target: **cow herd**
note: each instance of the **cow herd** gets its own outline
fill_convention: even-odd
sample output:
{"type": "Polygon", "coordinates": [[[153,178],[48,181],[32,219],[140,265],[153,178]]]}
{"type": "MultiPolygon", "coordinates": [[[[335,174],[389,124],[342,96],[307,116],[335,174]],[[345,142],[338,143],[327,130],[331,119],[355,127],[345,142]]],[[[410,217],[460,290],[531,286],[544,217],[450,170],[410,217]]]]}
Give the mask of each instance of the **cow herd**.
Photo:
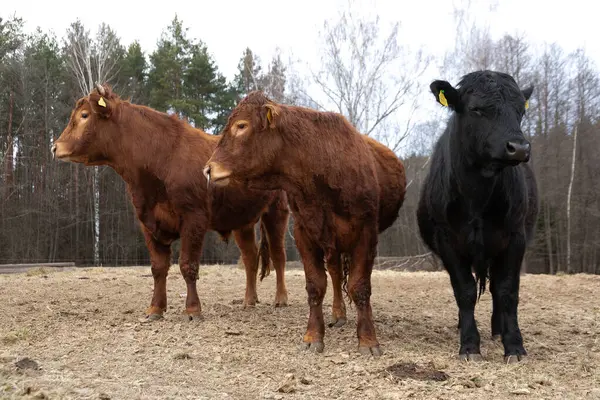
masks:
{"type": "MultiPolygon", "coordinates": [[[[154,291],[146,316],[151,319],[161,318],[167,307],[167,276],[171,261],[171,242],[181,239],[179,267],[188,288],[184,313],[191,319],[201,316],[201,305],[196,285],[203,242],[207,230],[216,231],[226,241],[232,234],[241,252],[246,275],[245,308],[258,303],[256,283],[270,272],[271,264],[276,272],[275,307],[287,305],[285,236],[290,210],[294,218],[294,240],[304,265],[309,311],[308,323],[301,347],[317,353],[324,351],[325,321],[322,307],[327,285],[327,271],[332,281],[333,302],[330,328],[346,324],[345,292],[356,309],[358,349],[361,354],[377,356],[382,354],[374,323],[371,304],[371,277],[379,235],[395,222],[405,197],[406,183],[403,163],[388,147],[361,133],[341,114],[276,103],[259,91],[249,93],[231,112],[226,126],[219,135],[209,135],[175,116],[123,100],[107,85],[97,85],[95,90],[77,101],[67,126],[50,150],[56,159],[92,165],[110,165],[125,181],[150,254],[154,291]],[[260,223],[261,236],[257,246],[255,235],[255,224],[260,223]]],[[[437,101],[452,111],[445,131],[437,141],[419,199],[417,218],[422,241],[441,259],[449,275],[458,308],[461,360],[480,361],[480,338],[474,315],[475,304],[488,282],[493,300],[492,335],[501,337],[506,363],[518,362],[526,355],[517,317],[520,268],[527,245],[532,236],[538,209],[536,182],[528,163],[531,149],[520,128],[533,88],[520,89],[511,75],[492,71],[475,71],[464,76],[456,88],[446,81],[435,81],[429,86],[437,101]]]]}

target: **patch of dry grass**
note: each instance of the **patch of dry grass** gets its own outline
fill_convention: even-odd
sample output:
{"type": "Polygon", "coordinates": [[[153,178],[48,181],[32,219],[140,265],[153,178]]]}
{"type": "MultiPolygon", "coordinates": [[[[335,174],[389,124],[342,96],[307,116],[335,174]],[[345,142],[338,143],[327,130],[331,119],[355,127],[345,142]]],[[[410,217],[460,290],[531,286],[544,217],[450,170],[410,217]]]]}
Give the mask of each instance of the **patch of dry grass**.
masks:
{"type": "MultiPolygon", "coordinates": [[[[79,269],[49,274],[26,274],[4,275],[0,281],[0,339],[0,398],[129,399],[191,398],[196,399],[314,399],[339,398],[386,399],[408,398],[427,399],[501,399],[508,398],[563,399],[600,399],[600,276],[522,276],[520,322],[529,358],[516,366],[502,364],[502,344],[490,340],[490,293],[483,294],[476,313],[482,337],[482,351],[486,361],[474,364],[458,362],[457,312],[447,275],[443,272],[406,272],[376,271],[373,275],[373,311],[384,354],[379,360],[358,355],[354,308],[348,309],[349,323],[341,329],[327,328],[323,355],[307,354],[297,349],[306,326],[308,311],[302,270],[287,270],[290,306],[282,309],[272,308],[275,285],[274,272],[259,285],[260,305],[245,311],[239,303],[244,293],[244,272],[234,266],[203,266],[198,285],[203,306],[204,320],[189,322],[181,316],[186,287],[175,266],[168,278],[169,309],[163,320],[150,323],[142,322],[143,313],[150,300],[153,281],[148,267],[79,269]],[[40,369],[18,368],[15,363],[27,357],[36,362],[40,369]]],[[[326,296],[326,316],[330,315],[331,289],[326,296]]]]}

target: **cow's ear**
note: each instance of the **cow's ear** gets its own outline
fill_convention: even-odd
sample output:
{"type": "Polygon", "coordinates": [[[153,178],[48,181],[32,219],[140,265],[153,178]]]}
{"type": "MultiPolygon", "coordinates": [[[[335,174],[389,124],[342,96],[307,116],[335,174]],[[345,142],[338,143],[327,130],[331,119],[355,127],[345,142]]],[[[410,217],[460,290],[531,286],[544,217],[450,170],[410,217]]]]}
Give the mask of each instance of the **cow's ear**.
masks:
{"type": "Polygon", "coordinates": [[[457,91],[449,82],[441,80],[434,80],[430,85],[430,89],[434,95],[438,103],[442,104],[444,106],[449,107],[457,111],[461,110],[460,109],[460,99],[457,91]]]}
{"type": "Polygon", "coordinates": [[[89,101],[93,112],[98,115],[105,118],[109,118],[112,113],[114,104],[106,97],[96,92],[92,92],[89,96],[89,101]]]}
{"type": "Polygon", "coordinates": [[[280,113],[280,108],[276,105],[273,103],[268,103],[264,105],[265,119],[265,123],[264,127],[265,131],[268,128],[274,129],[276,126],[276,121],[280,113]]]}
{"type": "Polygon", "coordinates": [[[529,100],[533,92],[534,88],[534,86],[532,85],[526,88],[527,89],[522,90],[522,93],[525,99],[525,109],[528,109],[529,107],[529,100]]]}

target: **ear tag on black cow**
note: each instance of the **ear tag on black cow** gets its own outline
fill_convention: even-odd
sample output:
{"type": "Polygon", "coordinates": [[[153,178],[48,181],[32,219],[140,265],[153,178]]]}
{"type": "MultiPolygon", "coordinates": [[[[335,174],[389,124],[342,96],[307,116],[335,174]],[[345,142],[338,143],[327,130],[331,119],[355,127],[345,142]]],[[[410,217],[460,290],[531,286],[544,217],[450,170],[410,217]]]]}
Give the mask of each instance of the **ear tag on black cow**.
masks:
{"type": "Polygon", "coordinates": [[[439,102],[443,105],[447,107],[448,105],[447,99],[446,98],[444,94],[444,90],[440,90],[438,98],[439,98],[439,102]]]}
{"type": "Polygon", "coordinates": [[[527,99],[524,106],[526,110],[529,108],[529,102],[527,99]]]}
{"type": "Polygon", "coordinates": [[[100,97],[99,101],[98,99],[98,104],[103,107],[106,107],[106,103],[103,97],[100,97]]]}
{"type": "Polygon", "coordinates": [[[272,122],[272,112],[270,108],[268,108],[267,111],[267,119],[270,125],[272,122]]]}

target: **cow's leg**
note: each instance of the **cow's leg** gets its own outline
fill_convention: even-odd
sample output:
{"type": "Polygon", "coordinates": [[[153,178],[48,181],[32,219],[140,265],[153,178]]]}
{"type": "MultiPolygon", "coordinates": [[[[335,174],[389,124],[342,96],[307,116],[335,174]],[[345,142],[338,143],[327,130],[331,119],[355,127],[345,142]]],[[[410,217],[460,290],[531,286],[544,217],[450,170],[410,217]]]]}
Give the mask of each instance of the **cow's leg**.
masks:
{"type": "Polygon", "coordinates": [[[153,295],[150,306],[146,311],[147,318],[153,320],[161,318],[167,307],[167,291],[166,289],[167,277],[171,262],[170,263],[171,250],[170,245],[163,244],[155,240],[151,232],[143,225],[142,229],[147,247],[150,253],[151,265],[151,270],[154,281],[153,295]]]}
{"type": "Polygon", "coordinates": [[[198,295],[196,283],[198,279],[199,265],[203,243],[208,223],[208,219],[204,213],[199,212],[184,215],[183,224],[181,230],[181,244],[179,264],[181,273],[186,283],[187,291],[184,314],[191,320],[195,317],[201,317],[201,304],[198,295]]]}
{"type": "Polygon", "coordinates": [[[295,223],[294,234],[297,248],[301,256],[304,267],[308,300],[310,310],[306,333],[304,334],[302,349],[319,353],[323,351],[324,347],[324,341],[325,329],[322,304],[326,292],[327,282],[327,278],[323,259],[324,253],[322,249],[317,246],[306,237],[304,231],[295,223]]]}
{"type": "Polygon", "coordinates": [[[253,223],[233,231],[236,243],[240,249],[243,263],[245,267],[246,277],[246,290],[243,304],[244,308],[249,307],[254,307],[258,301],[257,290],[256,286],[258,267],[258,251],[256,243],[254,223],[253,223]]]}
{"type": "Polygon", "coordinates": [[[166,245],[156,240],[148,229],[143,226],[142,229],[145,239],[148,250],[149,249],[151,261],[151,269],[154,281],[154,286],[153,295],[150,306],[145,313],[150,320],[160,319],[167,307],[167,292],[166,287],[167,277],[171,262],[170,263],[171,250],[170,245],[166,245]]]}
{"type": "Polygon", "coordinates": [[[376,335],[372,314],[372,310],[370,302],[371,290],[371,276],[377,249],[377,242],[378,238],[376,229],[369,227],[364,227],[359,242],[351,256],[351,264],[348,285],[348,290],[351,298],[356,307],[357,315],[357,334],[359,342],[359,352],[364,355],[380,356],[382,353],[376,335]]]}
{"type": "Polygon", "coordinates": [[[499,319],[500,323],[500,329],[505,352],[505,361],[509,363],[517,362],[524,358],[527,354],[523,346],[523,341],[518,322],[518,311],[520,276],[520,270],[526,247],[525,238],[522,233],[512,233],[509,244],[506,250],[495,260],[490,272],[491,278],[494,282],[492,295],[497,303],[497,311],[500,315],[499,319]]]}
{"type": "Polygon", "coordinates": [[[490,273],[490,290],[492,297],[492,305],[491,328],[491,332],[492,340],[497,340],[501,338],[502,328],[502,315],[500,311],[499,296],[495,293],[497,292],[496,283],[493,273],[490,273]]]}
{"type": "Polygon", "coordinates": [[[285,236],[288,227],[289,215],[289,210],[287,204],[283,199],[274,202],[270,205],[268,211],[261,218],[266,232],[269,245],[269,252],[276,274],[276,290],[274,306],[279,307],[287,306],[288,302],[288,294],[285,282],[285,265],[286,261],[285,236]]]}
{"type": "Polygon", "coordinates": [[[439,255],[445,267],[449,274],[452,286],[459,311],[460,347],[459,354],[460,360],[475,361],[483,360],[480,353],[480,336],[477,327],[474,315],[474,310],[477,298],[477,289],[476,282],[471,272],[471,264],[469,260],[459,256],[442,231],[437,232],[437,247],[439,250],[439,255]]]}
{"type": "Polygon", "coordinates": [[[327,262],[327,269],[331,278],[333,291],[332,320],[329,324],[329,327],[341,327],[345,325],[347,321],[346,314],[346,308],[343,296],[342,286],[343,284],[343,271],[338,253],[327,262]]]}

